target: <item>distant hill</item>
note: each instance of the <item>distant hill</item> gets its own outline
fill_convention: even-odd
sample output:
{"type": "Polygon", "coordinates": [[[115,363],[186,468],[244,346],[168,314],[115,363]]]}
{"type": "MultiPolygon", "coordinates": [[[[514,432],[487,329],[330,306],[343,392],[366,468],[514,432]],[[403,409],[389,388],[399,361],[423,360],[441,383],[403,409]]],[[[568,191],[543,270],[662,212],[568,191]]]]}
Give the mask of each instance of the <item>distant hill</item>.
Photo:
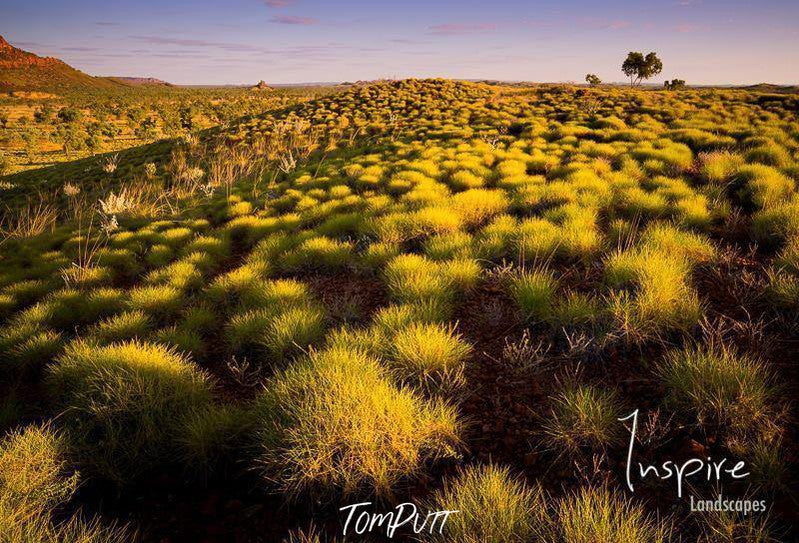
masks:
{"type": "Polygon", "coordinates": [[[148,77],[131,77],[113,76],[105,78],[107,79],[124,85],[135,86],[158,86],[173,87],[174,85],[168,82],[156,78],[148,77]]]}
{"type": "Polygon", "coordinates": [[[764,83],[746,86],[740,88],[753,91],[786,94],[795,94],[799,92],[799,86],[793,85],[780,85],[764,83]]]}
{"type": "Polygon", "coordinates": [[[84,88],[107,89],[119,88],[125,84],[106,78],[93,77],[70,66],[59,59],[51,57],[42,57],[12,46],[0,35],[0,91],[64,91],[84,88]]]}

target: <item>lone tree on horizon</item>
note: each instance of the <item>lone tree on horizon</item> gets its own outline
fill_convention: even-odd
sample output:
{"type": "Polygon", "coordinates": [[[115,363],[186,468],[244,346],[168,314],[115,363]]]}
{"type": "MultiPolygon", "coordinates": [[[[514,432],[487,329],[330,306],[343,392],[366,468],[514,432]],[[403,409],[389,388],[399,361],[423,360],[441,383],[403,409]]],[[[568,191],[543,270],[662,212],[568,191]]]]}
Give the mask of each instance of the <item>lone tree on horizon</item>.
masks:
{"type": "Polygon", "coordinates": [[[585,78],[585,80],[591,87],[595,87],[601,84],[601,80],[597,75],[593,74],[587,74],[585,78]]]}
{"type": "Polygon", "coordinates": [[[663,67],[662,61],[658,58],[656,52],[650,52],[645,56],[640,52],[629,52],[627,57],[623,63],[621,68],[624,74],[630,78],[631,87],[639,85],[642,80],[646,80],[658,74],[662,71],[663,67]]]}
{"type": "Polygon", "coordinates": [[[685,80],[675,78],[671,81],[667,80],[664,83],[664,88],[667,90],[679,90],[685,88],[686,84],[685,80]]]}

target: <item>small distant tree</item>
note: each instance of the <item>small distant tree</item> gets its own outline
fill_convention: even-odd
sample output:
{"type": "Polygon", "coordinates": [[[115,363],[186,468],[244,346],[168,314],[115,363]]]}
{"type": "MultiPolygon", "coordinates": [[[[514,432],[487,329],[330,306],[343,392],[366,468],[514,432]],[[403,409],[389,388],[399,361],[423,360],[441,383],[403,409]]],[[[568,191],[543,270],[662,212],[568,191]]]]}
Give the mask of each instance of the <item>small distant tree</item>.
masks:
{"type": "Polygon", "coordinates": [[[642,80],[647,80],[661,72],[663,67],[662,61],[658,58],[656,53],[650,52],[645,56],[640,52],[629,52],[627,57],[623,63],[621,68],[624,74],[630,78],[631,88],[640,84],[642,80]]]}
{"type": "Polygon", "coordinates": [[[585,81],[592,87],[596,87],[602,83],[601,79],[596,75],[594,74],[587,74],[585,77],[585,81]]]}
{"type": "Polygon", "coordinates": [[[69,124],[73,123],[77,123],[82,117],[82,113],[79,109],[72,107],[63,107],[58,111],[57,116],[60,122],[69,124]]]}
{"type": "Polygon", "coordinates": [[[134,132],[137,138],[148,141],[157,139],[159,134],[158,135],[157,123],[156,119],[152,117],[144,118],[134,132]]]}
{"type": "Polygon", "coordinates": [[[8,174],[11,172],[12,166],[11,160],[0,150],[0,177],[8,174]]]}
{"type": "Polygon", "coordinates": [[[40,124],[44,123],[48,121],[50,117],[50,113],[49,106],[43,106],[36,109],[33,114],[33,118],[35,122],[40,124]]]}
{"type": "Polygon", "coordinates": [[[60,143],[65,156],[69,158],[72,152],[79,151],[85,148],[88,135],[74,124],[60,124],[56,129],[53,135],[56,141],[60,143]]]}
{"type": "Polygon", "coordinates": [[[41,136],[41,132],[36,126],[26,126],[20,135],[21,138],[24,143],[25,147],[26,156],[30,165],[35,160],[38,149],[41,136]]]}
{"type": "Polygon", "coordinates": [[[195,125],[194,122],[194,117],[196,113],[196,109],[194,104],[185,104],[180,107],[179,112],[180,125],[182,129],[186,132],[191,132],[195,125]]]}
{"type": "Polygon", "coordinates": [[[133,130],[146,118],[147,112],[143,108],[139,107],[130,107],[125,111],[125,115],[127,119],[127,123],[129,127],[133,130]]]}
{"type": "Polygon", "coordinates": [[[0,112],[0,127],[1,125],[3,129],[6,129],[8,126],[9,119],[7,114],[3,112],[0,112]]]}
{"type": "Polygon", "coordinates": [[[86,146],[93,155],[97,154],[97,153],[102,151],[103,147],[103,141],[98,133],[89,133],[85,141],[86,146]]]}
{"type": "Polygon", "coordinates": [[[684,80],[675,78],[671,81],[667,80],[663,83],[666,90],[677,90],[682,89],[686,86],[686,82],[684,80]]]}
{"type": "Polygon", "coordinates": [[[121,130],[116,124],[109,122],[105,121],[105,122],[100,123],[100,134],[105,138],[113,140],[121,134],[121,130]]]}

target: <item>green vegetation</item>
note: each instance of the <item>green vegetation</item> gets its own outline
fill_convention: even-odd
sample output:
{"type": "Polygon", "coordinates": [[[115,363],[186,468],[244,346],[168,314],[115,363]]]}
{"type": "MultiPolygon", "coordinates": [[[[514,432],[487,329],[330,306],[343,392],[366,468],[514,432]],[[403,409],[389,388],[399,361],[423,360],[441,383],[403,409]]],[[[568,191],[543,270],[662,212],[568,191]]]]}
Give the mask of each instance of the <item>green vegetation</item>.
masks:
{"type": "Polygon", "coordinates": [[[747,433],[757,433],[761,426],[772,424],[775,413],[772,401],[776,394],[774,378],[762,364],[752,357],[738,354],[734,349],[723,346],[711,346],[707,348],[694,348],[673,352],[667,357],[660,371],[662,377],[669,390],[669,399],[681,410],[695,419],[698,424],[725,431],[747,433]]]}
{"type": "Polygon", "coordinates": [[[620,494],[603,486],[586,488],[558,500],[553,500],[537,486],[532,488],[522,481],[516,480],[507,469],[495,466],[467,467],[454,481],[447,481],[443,490],[436,494],[435,509],[451,508],[460,510],[461,515],[453,515],[449,523],[449,534],[441,540],[463,543],[492,542],[521,542],[594,543],[600,541],[609,541],[623,543],[665,543],[672,540],[672,524],[652,517],[642,508],[620,494]],[[485,511],[493,511],[495,515],[485,515],[485,511]]]}
{"type": "Polygon", "coordinates": [[[68,347],[48,374],[48,385],[55,397],[69,410],[68,435],[83,465],[94,472],[122,483],[132,476],[168,461],[175,445],[174,436],[182,431],[185,417],[207,406],[211,400],[211,390],[207,376],[182,356],[163,346],[130,342],[101,347],[80,343],[68,347]]]}
{"type": "Polygon", "coordinates": [[[658,74],[662,71],[663,65],[661,61],[653,51],[644,56],[641,52],[630,52],[626,58],[622,66],[622,72],[630,78],[631,87],[640,84],[642,80],[646,80],[658,74]]]}
{"type": "Polygon", "coordinates": [[[539,487],[531,488],[514,477],[507,468],[491,465],[465,468],[454,480],[446,482],[444,488],[436,495],[432,510],[458,510],[461,514],[454,514],[448,521],[446,533],[439,539],[455,543],[512,542],[523,542],[536,541],[543,532],[541,522],[547,522],[547,505],[543,491],[539,487]],[[492,515],[486,515],[485,511],[491,511],[492,515]]]}
{"type": "Polygon", "coordinates": [[[111,525],[104,525],[95,520],[86,520],[78,515],[57,521],[55,513],[73,497],[79,483],[79,474],[71,471],[67,456],[68,445],[62,435],[55,433],[51,428],[30,426],[25,429],[8,433],[0,443],[0,530],[4,541],[56,543],[66,541],[77,541],[89,543],[121,543],[131,540],[132,534],[111,525]]]}
{"type": "MultiPolygon", "coordinates": [[[[108,155],[165,138],[195,138],[199,131],[267,110],[290,106],[326,93],[329,89],[320,88],[280,89],[265,93],[242,88],[184,88],[169,86],[131,86],[111,79],[91,77],[63,65],[77,75],[76,79],[46,93],[17,91],[0,96],[0,122],[3,130],[0,139],[0,176],[84,157],[96,157],[100,162],[115,155],[108,155]]],[[[146,177],[157,176],[156,157],[153,153],[150,167],[140,172],[146,177]]],[[[3,84],[16,76],[3,69],[3,84]]],[[[34,82],[33,87],[42,88],[42,84],[34,82]]],[[[151,151],[157,151],[159,146],[152,146],[151,151]]],[[[26,85],[14,84],[19,89],[26,85]]],[[[54,67],[60,73],[62,68],[54,67]]]]}
{"type": "Polygon", "coordinates": [[[618,419],[623,412],[613,391],[601,390],[592,386],[569,386],[552,399],[553,403],[552,411],[544,430],[555,448],[559,450],[574,451],[584,447],[593,450],[603,449],[619,444],[621,434],[618,419]]]}
{"type": "Polygon", "coordinates": [[[268,386],[258,401],[259,427],[257,463],[262,466],[266,477],[275,481],[284,492],[294,497],[307,490],[328,493],[335,490],[347,495],[363,489],[379,495],[388,495],[401,479],[416,474],[424,461],[454,454],[453,446],[457,445],[460,426],[453,408],[441,402],[426,402],[409,390],[392,386],[378,362],[358,351],[335,347],[313,354],[277,376],[268,386]]]}
{"type": "MultiPolygon", "coordinates": [[[[790,503],[793,437],[788,424],[799,290],[799,149],[796,96],[753,89],[684,88],[679,92],[611,86],[505,85],[437,80],[380,81],[334,89],[282,90],[251,97],[244,89],[146,89],[116,98],[104,91],[46,108],[23,128],[32,152],[62,125],[84,130],[93,120],[134,116],[140,135],[127,149],[0,178],[4,208],[0,225],[0,427],[0,518],[19,541],[44,540],[118,541],[124,534],[105,520],[124,519],[148,537],[166,538],[189,525],[201,540],[223,513],[243,539],[332,540],[340,502],[424,503],[464,512],[451,518],[441,541],[647,542],[740,540],[791,531],[792,519],[780,508],[766,522],[688,514],[658,488],[630,494],[623,485],[624,413],[642,409],[636,453],[653,460],[688,447],[746,463],[750,483],[776,501],[790,503]],[[283,498],[296,504],[277,515],[260,515],[283,498]],[[160,107],[178,123],[146,122],[160,107]],[[16,463],[39,471],[15,480],[16,463]],[[75,493],[78,472],[88,488],[75,493]]],[[[62,127],[59,153],[85,154],[62,127]]],[[[18,146],[9,155],[17,165],[25,150],[18,146]]],[[[746,492],[731,484],[724,496],[746,492]]]]}
{"type": "Polygon", "coordinates": [[[609,490],[605,486],[596,488],[585,488],[573,495],[561,501],[556,513],[555,530],[559,537],[554,540],[572,543],[592,543],[598,541],[612,541],[620,543],[642,543],[646,542],[665,543],[672,540],[672,528],[669,523],[657,519],[648,514],[643,508],[618,492],[609,490]]]}

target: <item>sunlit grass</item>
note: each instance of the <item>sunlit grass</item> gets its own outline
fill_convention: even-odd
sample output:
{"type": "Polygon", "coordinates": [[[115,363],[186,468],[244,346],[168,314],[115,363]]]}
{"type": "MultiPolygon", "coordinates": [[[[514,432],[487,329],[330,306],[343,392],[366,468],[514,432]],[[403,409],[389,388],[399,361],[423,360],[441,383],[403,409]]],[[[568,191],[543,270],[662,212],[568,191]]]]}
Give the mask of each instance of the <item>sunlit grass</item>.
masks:
{"type": "Polygon", "coordinates": [[[172,437],[181,426],[183,417],[195,410],[203,408],[211,401],[211,384],[208,376],[183,356],[162,346],[140,342],[128,342],[99,347],[80,342],[71,345],[48,371],[47,384],[52,394],[70,414],[64,421],[68,428],[68,435],[83,465],[92,472],[123,484],[135,475],[169,461],[175,447],[172,437]]]}
{"type": "Polygon", "coordinates": [[[769,417],[776,412],[773,402],[776,392],[773,375],[761,362],[749,356],[739,353],[733,348],[722,345],[704,347],[692,347],[671,352],[660,366],[659,372],[669,391],[668,400],[685,415],[706,427],[748,434],[770,423],[769,417]]]}
{"type": "Polygon", "coordinates": [[[444,389],[457,388],[463,384],[463,361],[471,352],[471,347],[452,329],[439,325],[414,323],[394,335],[389,351],[390,365],[402,379],[435,389],[444,389]]]}
{"type": "Polygon", "coordinates": [[[570,385],[552,399],[552,411],[545,426],[545,434],[556,450],[576,451],[584,447],[594,450],[604,449],[618,444],[622,432],[617,420],[621,415],[622,407],[614,391],[591,386],[582,386],[570,385]]]}
{"type": "Polygon", "coordinates": [[[555,519],[557,538],[554,540],[572,543],[595,543],[601,541],[612,541],[618,543],[665,543],[673,540],[673,527],[671,523],[657,518],[627,497],[606,487],[585,487],[573,495],[562,500],[559,505],[555,519]]]}
{"type": "Polygon", "coordinates": [[[295,497],[304,491],[353,493],[360,490],[388,496],[400,481],[417,473],[425,460],[452,455],[452,446],[457,443],[460,425],[453,409],[439,402],[428,403],[409,391],[390,384],[379,364],[361,352],[342,348],[333,348],[311,354],[306,360],[295,364],[272,380],[259,400],[260,425],[258,461],[268,479],[272,480],[286,493],[295,497]]]}
{"type": "Polygon", "coordinates": [[[538,540],[545,535],[548,521],[548,505],[540,487],[530,487],[506,468],[494,465],[481,466],[471,466],[461,470],[457,477],[446,481],[443,489],[435,494],[434,510],[458,510],[449,517],[441,535],[435,534],[429,539],[459,543],[482,543],[486,542],[521,543],[538,540]]]}

